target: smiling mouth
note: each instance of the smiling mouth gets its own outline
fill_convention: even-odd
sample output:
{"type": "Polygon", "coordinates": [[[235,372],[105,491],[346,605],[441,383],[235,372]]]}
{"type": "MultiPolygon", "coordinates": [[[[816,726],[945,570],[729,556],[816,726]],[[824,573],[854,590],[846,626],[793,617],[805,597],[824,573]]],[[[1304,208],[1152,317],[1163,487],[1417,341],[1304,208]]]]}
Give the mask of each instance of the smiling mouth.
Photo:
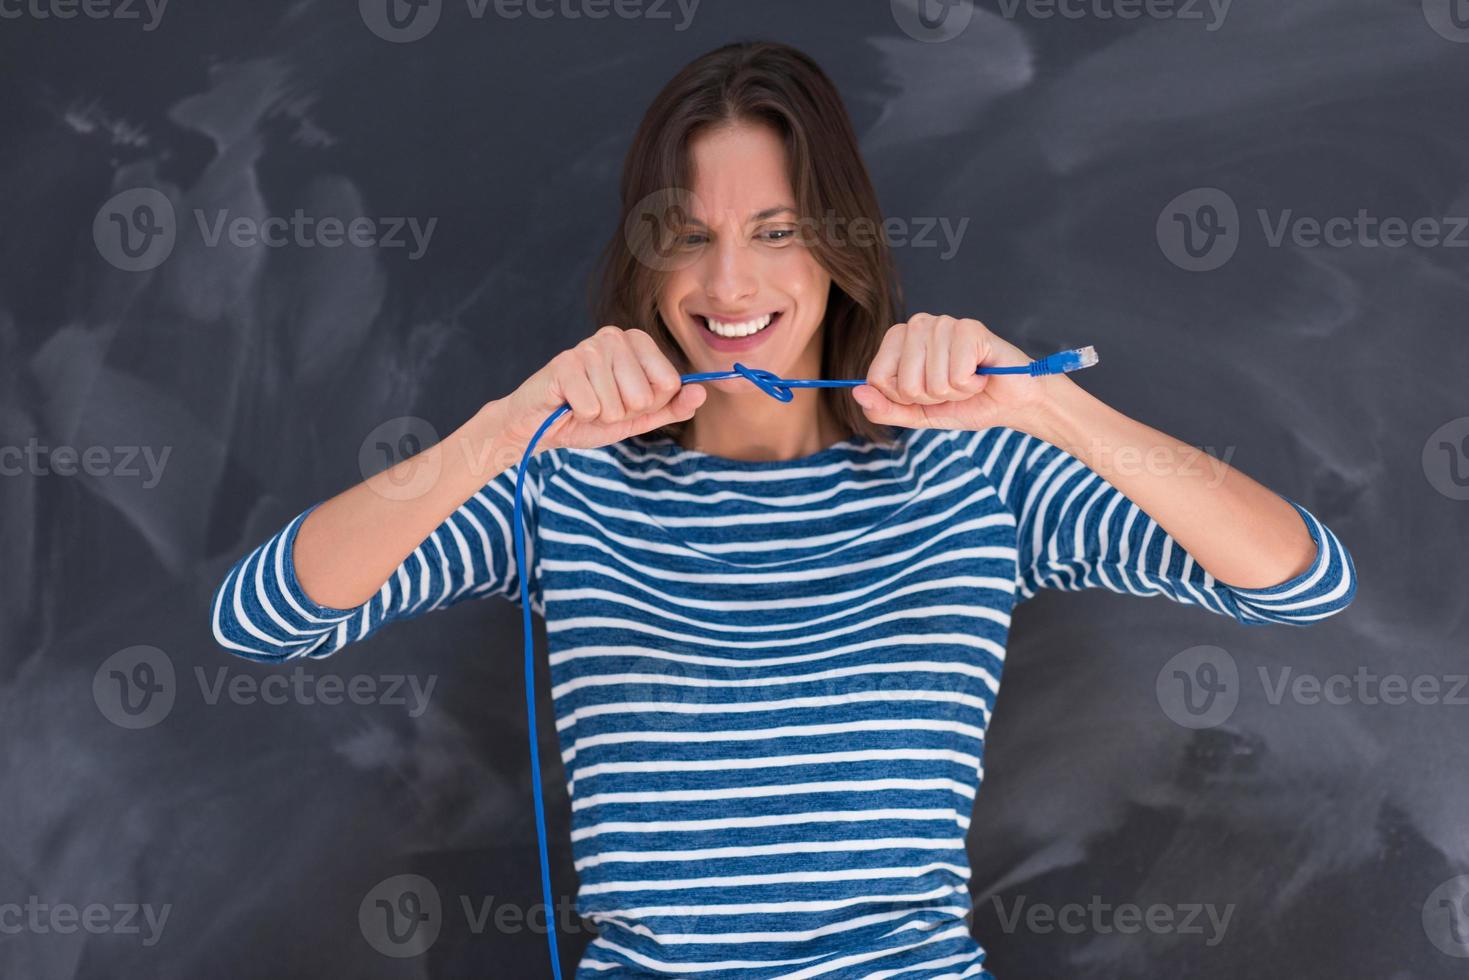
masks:
{"type": "Polygon", "coordinates": [[[703,315],[694,314],[694,318],[708,331],[719,337],[727,339],[737,339],[753,335],[767,329],[777,321],[782,314],[778,311],[737,322],[713,320],[703,315]]]}

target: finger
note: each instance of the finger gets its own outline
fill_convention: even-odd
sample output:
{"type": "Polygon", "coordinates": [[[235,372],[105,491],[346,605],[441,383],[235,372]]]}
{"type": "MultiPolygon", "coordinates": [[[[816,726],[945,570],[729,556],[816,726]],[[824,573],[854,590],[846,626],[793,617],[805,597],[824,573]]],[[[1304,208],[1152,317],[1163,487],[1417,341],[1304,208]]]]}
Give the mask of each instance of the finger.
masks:
{"type": "Polygon", "coordinates": [[[959,402],[953,400],[939,403],[907,405],[889,402],[885,404],[876,399],[870,399],[874,404],[865,412],[874,422],[916,429],[955,429],[968,430],[974,428],[968,416],[973,413],[955,414],[959,402]]]}
{"type": "MultiPolygon", "coordinates": [[[[977,341],[978,365],[992,365],[1009,366],[1013,361],[1002,356],[1001,344],[997,343],[997,338],[983,323],[978,323],[977,341]]],[[[1029,358],[1022,358],[1021,363],[1027,362],[1029,358]]]]}
{"type": "Polygon", "coordinates": [[[624,420],[641,415],[653,409],[657,404],[643,367],[633,349],[625,331],[619,337],[609,339],[610,359],[624,409],[624,420]]]}
{"type": "Polygon", "coordinates": [[[926,355],[931,336],[932,324],[925,321],[915,329],[911,324],[905,334],[900,355],[896,388],[898,396],[891,400],[906,404],[930,404],[933,400],[926,394],[925,375],[926,355]]]}
{"type": "Polygon", "coordinates": [[[896,387],[897,371],[906,325],[900,323],[892,326],[886,332],[878,350],[869,367],[866,377],[866,383],[892,398],[897,397],[896,387]]]}
{"type": "Polygon", "coordinates": [[[559,368],[557,376],[565,401],[571,406],[570,411],[577,421],[593,422],[600,416],[601,408],[600,402],[587,374],[585,353],[572,351],[573,356],[559,368]]]}
{"type": "Polygon", "coordinates": [[[601,409],[598,421],[604,423],[614,423],[625,417],[625,412],[614,373],[610,349],[600,334],[588,348],[586,359],[587,375],[596,393],[601,409]]]}
{"type": "Polygon", "coordinates": [[[954,400],[956,394],[950,384],[950,353],[958,332],[956,320],[948,316],[937,319],[927,351],[924,366],[926,394],[936,402],[954,400]]]}
{"type": "Polygon", "coordinates": [[[654,405],[660,407],[672,399],[683,385],[680,374],[658,346],[656,341],[646,331],[634,329],[628,332],[628,340],[655,395],[654,405]]]}
{"type": "Polygon", "coordinates": [[[977,321],[961,320],[955,334],[949,366],[952,387],[971,396],[983,391],[989,376],[977,373],[981,360],[981,328],[977,321]]]}

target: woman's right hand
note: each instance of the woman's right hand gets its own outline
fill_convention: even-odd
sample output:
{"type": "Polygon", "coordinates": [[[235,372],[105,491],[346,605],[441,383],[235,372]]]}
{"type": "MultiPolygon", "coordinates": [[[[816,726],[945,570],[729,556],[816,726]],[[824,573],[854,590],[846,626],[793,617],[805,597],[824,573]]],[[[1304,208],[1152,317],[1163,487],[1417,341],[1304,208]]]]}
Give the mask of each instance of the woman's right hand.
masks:
{"type": "Polygon", "coordinates": [[[548,447],[595,448],[692,416],[707,395],[702,384],[683,385],[679,374],[647,332],[607,326],[559,355],[508,396],[491,402],[450,436],[321,503],[300,523],[292,555],[298,580],[310,600],[337,609],[355,609],[379,592],[397,567],[442,524],[498,474],[517,464],[539,427],[565,402],[572,406],[551,425],[536,446],[537,453],[548,447]]]}
{"type": "Polygon", "coordinates": [[[566,402],[571,406],[544,433],[536,445],[536,455],[548,448],[598,448],[692,416],[707,396],[702,384],[683,385],[679,373],[648,332],[607,325],[553,359],[502,401],[503,437],[515,446],[525,447],[548,416],[566,402]]]}

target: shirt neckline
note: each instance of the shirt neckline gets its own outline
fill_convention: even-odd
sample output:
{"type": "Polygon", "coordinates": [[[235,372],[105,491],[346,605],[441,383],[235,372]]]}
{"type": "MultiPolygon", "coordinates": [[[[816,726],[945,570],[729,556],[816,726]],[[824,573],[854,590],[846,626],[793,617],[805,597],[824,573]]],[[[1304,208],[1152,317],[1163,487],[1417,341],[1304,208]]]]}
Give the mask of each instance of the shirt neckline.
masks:
{"type": "Polygon", "coordinates": [[[861,454],[873,459],[898,458],[904,447],[903,431],[898,428],[893,434],[893,446],[881,447],[878,443],[859,432],[811,454],[784,460],[743,460],[720,456],[686,448],[669,436],[653,437],[646,433],[631,436],[630,440],[639,450],[656,452],[666,462],[677,464],[692,464],[702,471],[739,471],[754,472],[811,467],[861,454]]]}
{"type": "MultiPolygon", "coordinates": [[[[795,479],[811,479],[810,470],[827,463],[855,462],[859,464],[876,463],[886,472],[894,472],[900,461],[911,458],[914,447],[913,437],[918,430],[893,427],[893,444],[886,447],[858,433],[812,454],[788,460],[753,461],[739,460],[686,449],[670,437],[651,438],[646,433],[628,437],[626,443],[658,459],[661,464],[675,472],[703,473],[717,477],[720,473],[775,472],[787,469],[803,471],[795,479]]],[[[635,502],[633,506],[670,542],[690,553],[727,567],[756,570],[819,561],[848,548],[904,511],[918,494],[914,488],[900,501],[842,543],[818,553],[801,557],[749,562],[736,561],[703,549],[660,521],[652,509],[635,502]]],[[[905,480],[916,485],[920,480],[915,470],[905,480]]]]}

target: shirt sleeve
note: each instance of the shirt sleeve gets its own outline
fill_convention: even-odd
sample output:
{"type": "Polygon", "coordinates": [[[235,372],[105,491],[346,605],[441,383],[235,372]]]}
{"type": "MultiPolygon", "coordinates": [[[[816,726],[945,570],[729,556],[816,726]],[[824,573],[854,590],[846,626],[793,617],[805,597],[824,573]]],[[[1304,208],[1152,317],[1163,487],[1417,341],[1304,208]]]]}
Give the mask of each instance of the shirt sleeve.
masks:
{"type": "Polygon", "coordinates": [[[1052,444],[1008,428],[996,427],[961,435],[979,466],[986,472],[1017,524],[1017,602],[1033,596],[1042,586],[1070,591],[1097,586],[1134,595],[1162,595],[1179,602],[1199,605],[1247,625],[1280,624],[1309,625],[1345,609],[1355,596],[1356,576],[1352,558],[1337,536],[1304,507],[1287,498],[1304,522],[1318,552],[1307,570],[1271,587],[1249,589],[1227,585],[1215,579],[1150,516],[1088,466],[1052,444]]]}
{"type": "MultiPolygon", "coordinates": [[[[303,520],[320,502],[311,506],[235,563],[214,594],[211,616],[213,634],[220,647],[243,658],[263,662],[277,662],[305,657],[323,659],[350,643],[365,639],[387,623],[448,607],[468,599],[499,595],[521,606],[521,583],[516,561],[513,527],[515,494],[519,462],[492,479],[445,520],[396,568],[373,597],[353,609],[338,609],[313,602],[296,578],[294,544],[303,520]]],[[[534,455],[528,463],[523,506],[526,527],[524,544],[530,569],[536,569],[539,500],[544,484],[544,458],[557,449],[534,455]]],[[[528,584],[533,612],[544,615],[538,577],[533,570],[528,584]]]]}

